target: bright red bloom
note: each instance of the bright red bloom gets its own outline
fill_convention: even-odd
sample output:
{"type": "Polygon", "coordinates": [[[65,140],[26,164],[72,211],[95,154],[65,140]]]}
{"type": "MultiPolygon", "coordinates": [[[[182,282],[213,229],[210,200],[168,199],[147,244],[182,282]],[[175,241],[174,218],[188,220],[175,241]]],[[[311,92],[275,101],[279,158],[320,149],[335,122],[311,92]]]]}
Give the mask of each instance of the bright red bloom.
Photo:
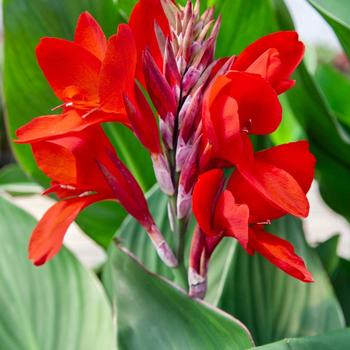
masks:
{"type": "Polygon", "coordinates": [[[132,96],[137,55],[132,32],[128,25],[123,24],[119,26],[117,34],[111,36],[108,42],[98,24],[91,15],[85,12],[79,17],[73,42],[67,40],[55,38],[43,38],[37,47],[36,52],[38,62],[45,76],[56,95],[64,103],[60,107],[64,108],[63,113],[59,115],[49,115],[37,118],[18,130],[17,134],[19,143],[24,143],[81,130],[94,124],[109,121],[117,121],[128,125],[129,123],[124,107],[123,94],[129,92],[132,96]]]}
{"type": "Polygon", "coordinates": [[[232,174],[226,187],[224,174],[222,170],[214,169],[202,174],[199,178],[193,193],[193,212],[202,231],[206,236],[215,237],[219,243],[219,237],[230,236],[236,238],[245,249],[250,253],[257,251],[274,264],[289,274],[303,281],[308,282],[312,281],[311,275],[306,269],[302,259],[297,256],[289,243],[264,231],[263,225],[271,220],[287,214],[292,214],[298,216],[306,216],[308,211],[308,203],[305,195],[311,185],[315,162],[314,158],[308,150],[308,142],[295,142],[259,152],[254,156],[252,175],[255,179],[252,180],[238,168],[232,174]],[[268,182],[262,186],[266,189],[261,191],[261,187],[254,182],[268,182]],[[281,192],[281,188],[286,188],[285,194],[290,194],[292,201],[281,192]]]}
{"type": "Polygon", "coordinates": [[[157,25],[163,36],[166,39],[170,34],[170,29],[168,20],[165,14],[160,0],[139,0],[135,6],[130,16],[129,24],[133,32],[137,48],[138,58],[136,72],[136,77],[145,87],[145,83],[143,73],[143,53],[145,49],[149,50],[159,69],[163,70],[163,54],[160,50],[155,29],[157,25]]]}
{"type": "Polygon", "coordinates": [[[281,121],[282,113],[281,107],[276,94],[266,80],[255,74],[229,71],[227,74],[218,77],[212,84],[205,95],[203,103],[202,117],[204,132],[204,141],[209,143],[204,145],[205,149],[201,162],[203,168],[210,166],[210,163],[218,159],[233,164],[239,163],[246,156],[244,148],[246,133],[261,135],[268,134],[274,131],[279,125],[281,121]]]}
{"type": "MultiPolygon", "coordinates": [[[[51,178],[53,185],[46,193],[56,193],[62,200],[49,209],[39,222],[32,235],[29,247],[29,257],[37,265],[43,264],[54,256],[59,250],[62,244],[63,238],[69,225],[73,222],[78,214],[87,206],[100,200],[117,200],[145,228],[161,256],[164,258],[164,241],[150,214],[143,192],[132,175],[118,157],[109,141],[99,126],[93,126],[73,135],[69,135],[33,143],[32,147],[35,158],[40,169],[51,178]]],[[[174,266],[175,262],[172,256],[165,256],[165,261],[169,264],[174,266]]]]}
{"type": "Polygon", "coordinates": [[[270,34],[259,39],[247,47],[236,59],[231,66],[231,70],[243,71],[260,75],[268,81],[278,94],[282,93],[294,86],[295,81],[289,79],[291,75],[303,58],[305,48],[302,42],[298,40],[298,34],[294,31],[283,31],[270,34]]]}

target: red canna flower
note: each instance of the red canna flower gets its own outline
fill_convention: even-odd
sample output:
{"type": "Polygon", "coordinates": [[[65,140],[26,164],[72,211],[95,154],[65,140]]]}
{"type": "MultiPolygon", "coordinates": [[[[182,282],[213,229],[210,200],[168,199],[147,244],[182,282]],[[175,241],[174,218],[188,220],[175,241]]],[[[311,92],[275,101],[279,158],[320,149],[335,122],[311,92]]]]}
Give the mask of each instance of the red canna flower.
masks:
{"type": "Polygon", "coordinates": [[[255,74],[230,71],[224,75],[220,76],[215,80],[207,91],[203,103],[202,120],[203,122],[205,149],[201,160],[202,168],[210,167],[210,163],[220,160],[232,164],[237,164],[246,155],[243,148],[246,134],[253,134],[262,135],[271,133],[277,128],[281,121],[282,113],[281,107],[276,94],[266,80],[255,74]]]}
{"type": "Polygon", "coordinates": [[[234,61],[230,68],[232,70],[243,71],[260,75],[268,81],[278,94],[282,93],[294,86],[295,81],[289,79],[291,75],[303,58],[304,52],[304,44],[298,40],[298,34],[294,31],[282,31],[267,35],[259,39],[247,47],[234,61]]]}
{"type": "MultiPolygon", "coordinates": [[[[211,253],[224,236],[228,236],[236,238],[242,246],[250,254],[256,251],[285,272],[305,282],[311,282],[312,278],[301,258],[296,255],[290,243],[269,233],[264,230],[264,224],[287,214],[299,216],[307,216],[308,210],[308,203],[305,195],[312,183],[315,160],[309,151],[307,142],[303,141],[275,147],[256,153],[253,162],[254,176],[260,181],[270,182],[263,191],[237,168],[232,174],[226,184],[223,170],[214,169],[204,173],[200,176],[195,186],[193,194],[193,212],[200,228],[193,239],[197,240],[202,243],[194,242],[190,260],[192,270],[190,278],[194,281],[200,276],[206,273],[206,267],[201,266],[200,271],[195,257],[205,255],[205,265],[208,263],[211,253]],[[287,188],[290,194],[300,202],[292,203],[280,192],[280,188],[287,188]],[[297,197],[293,192],[299,193],[297,197]]],[[[204,284],[194,284],[192,293],[203,292],[204,284]]]]}
{"type": "Polygon", "coordinates": [[[64,236],[68,227],[82,210],[90,204],[103,200],[116,200],[144,227],[164,262],[171,266],[176,266],[176,259],[156,226],[148,208],[143,192],[132,175],[118,157],[109,141],[99,126],[93,126],[78,133],[32,143],[33,152],[39,168],[52,180],[52,186],[46,193],[56,193],[61,200],[47,211],[34,230],[29,245],[29,257],[37,265],[41,265],[53,257],[61,247],[64,236]]]}
{"type": "Polygon", "coordinates": [[[73,42],[67,40],[55,38],[42,38],[36,49],[37,60],[45,76],[57,97],[62,101],[63,114],[57,115],[49,115],[36,118],[17,131],[18,143],[24,143],[47,138],[57,135],[63,135],[69,132],[79,131],[94,124],[110,121],[115,121],[130,125],[124,108],[123,93],[130,92],[132,95],[137,55],[132,32],[128,25],[124,24],[119,25],[117,34],[111,36],[108,42],[98,24],[91,15],[86,12],[79,17],[73,42]]]}

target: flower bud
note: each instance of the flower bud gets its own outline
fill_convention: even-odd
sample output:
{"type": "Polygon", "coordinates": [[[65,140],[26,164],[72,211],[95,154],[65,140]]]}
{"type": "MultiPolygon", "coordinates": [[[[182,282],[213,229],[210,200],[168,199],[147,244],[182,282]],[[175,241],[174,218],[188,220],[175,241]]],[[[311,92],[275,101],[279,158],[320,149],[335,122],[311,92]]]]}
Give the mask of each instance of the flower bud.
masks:
{"type": "Polygon", "coordinates": [[[175,192],[174,186],[170,170],[169,164],[167,160],[164,156],[163,154],[152,154],[151,156],[152,160],[156,178],[159,185],[162,191],[166,194],[170,196],[172,196],[175,192]]]}

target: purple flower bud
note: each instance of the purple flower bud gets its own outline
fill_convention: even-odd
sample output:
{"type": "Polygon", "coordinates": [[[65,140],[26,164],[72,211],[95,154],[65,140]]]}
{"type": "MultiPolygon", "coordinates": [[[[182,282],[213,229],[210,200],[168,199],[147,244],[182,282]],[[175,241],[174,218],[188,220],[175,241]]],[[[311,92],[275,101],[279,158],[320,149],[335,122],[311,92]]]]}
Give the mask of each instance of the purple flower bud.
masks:
{"type": "Polygon", "coordinates": [[[181,77],[178,69],[174,53],[172,46],[169,40],[167,38],[165,45],[164,62],[164,66],[163,70],[166,78],[170,86],[179,86],[181,81],[181,77]]]}
{"type": "Polygon", "coordinates": [[[143,67],[144,73],[147,89],[154,104],[161,118],[164,118],[167,113],[169,112],[175,115],[177,106],[175,97],[173,92],[171,88],[157,66],[153,58],[148,50],[145,50],[143,57],[143,67]]]}
{"type": "Polygon", "coordinates": [[[174,116],[170,113],[168,113],[165,117],[165,118],[160,120],[160,134],[161,132],[162,139],[165,145],[169,150],[173,150],[173,142],[174,122],[174,116]]]}
{"type": "Polygon", "coordinates": [[[162,191],[166,194],[170,196],[172,196],[175,192],[174,186],[170,170],[169,164],[167,160],[164,156],[163,154],[152,154],[151,156],[152,160],[156,178],[159,185],[162,191]]]}
{"type": "Polygon", "coordinates": [[[201,74],[201,71],[195,67],[190,67],[186,73],[183,78],[182,85],[182,90],[183,96],[186,96],[190,90],[195,84],[198,80],[201,74]]]}
{"type": "Polygon", "coordinates": [[[180,172],[184,164],[187,160],[192,151],[192,145],[187,143],[186,145],[185,141],[180,137],[178,139],[176,153],[176,171],[180,172]]]}

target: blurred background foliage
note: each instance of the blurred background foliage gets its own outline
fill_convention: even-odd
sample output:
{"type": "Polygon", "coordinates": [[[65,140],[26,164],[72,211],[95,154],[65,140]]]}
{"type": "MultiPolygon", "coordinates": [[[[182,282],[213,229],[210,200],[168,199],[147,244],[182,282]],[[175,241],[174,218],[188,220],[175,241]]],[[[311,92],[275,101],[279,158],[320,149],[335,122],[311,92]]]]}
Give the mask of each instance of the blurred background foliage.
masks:
{"type": "MultiPolygon", "coordinates": [[[[209,289],[205,304],[190,300],[180,291],[150,272],[161,275],[181,285],[183,277],[160,264],[148,239],[130,216],[121,224],[126,214],[117,204],[106,202],[93,205],[82,213],[77,221],[84,232],[107,251],[107,262],[98,272],[102,282],[66,250],[42,269],[33,268],[25,258],[27,240],[35,222],[28,214],[11,204],[13,196],[37,193],[49,183],[36,166],[28,147],[14,145],[11,141],[17,128],[36,116],[47,114],[58,103],[35,61],[34,48],[42,36],[53,36],[71,39],[77,16],[86,9],[99,21],[107,36],[115,32],[118,23],[126,21],[136,0],[34,0],[3,0],[3,16],[4,44],[2,70],[3,90],[2,100],[4,108],[0,115],[0,240],[0,349],[155,349],[171,348],[178,349],[234,349],[249,348],[258,345],[274,342],[287,337],[299,338],[263,346],[262,349],[347,349],[350,342],[350,330],[339,330],[350,325],[350,262],[337,256],[338,238],[334,237],[315,248],[309,246],[305,239],[301,222],[289,217],[276,221],[271,230],[294,243],[297,252],[305,258],[316,280],[313,285],[305,285],[284,274],[259,257],[249,257],[231,240],[226,240],[215,253],[209,273],[209,289]],[[116,248],[112,240],[114,235],[142,262],[142,266],[121,248],[116,248]],[[246,325],[241,325],[234,316],[246,325]]],[[[283,123],[268,141],[277,144],[308,138],[317,160],[316,180],[322,197],[331,209],[350,221],[350,72],[350,2],[346,0],[298,0],[309,3],[331,26],[345,53],[339,53],[325,46],[309,47],[303,63],[295,74],[296,87],[282,97],[283,123]]],[[[295,28],[284,0],[201,0],[202,7],[215,6],[216,13],[223,16],[217,51],[218,56],[237,54],[251,42],[270,32],[295,28]]],[[[128,129],[109,123],[105,129],[120,156],[133,173],[145,191],[149,190],[155,181],[148,154],[128,129]]],[[[171,241],[171,235],[166,217],[166,198],[154,187],[148,195],[151,210],[157,222],[171,241]]]]}

